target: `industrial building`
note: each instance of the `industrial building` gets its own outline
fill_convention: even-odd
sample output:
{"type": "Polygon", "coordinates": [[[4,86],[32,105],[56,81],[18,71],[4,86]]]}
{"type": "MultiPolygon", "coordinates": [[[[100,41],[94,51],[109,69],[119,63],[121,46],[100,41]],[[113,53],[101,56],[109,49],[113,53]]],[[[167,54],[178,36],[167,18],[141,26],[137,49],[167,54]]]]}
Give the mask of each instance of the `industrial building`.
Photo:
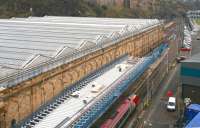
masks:
{"type": "Polygon", "coordinates": [[[145,77],[150,79],[154,77],[160,79],[153,81],[149,86],[151,91],[149,97],[155,92],[159,83],[164,77],[164,72],[167,72],[169,60],[174,61],[177,50],[176,37],[174,37],[175,31],[173,23],[165,26],[161,21],[154,19],[129,19],[107,18],[66,17],[62,17],[47,16],[43,17],[0,19],[0,68],[1,72],[0,85],[0,126],[4,128],[17,126],[26,127],[35,127],[46,126],[50,127],[48,123],[54,121],[56,127],[64,127],[69,125],[75,127],[91,126],[106,110],[101,108],[109,108],[124,92],[134,82],[141,86],[141,89],[137,90],[139,95],[144,95],[145,91],[141,91],[145,87],[148,80],[138,78],[143,77],[143,73],[146,73],[145,77]],[[60,111],[63,106],[71,104],[66,111],[60,111]],[[121,70],[116,72],[116,70],[119,65],[121,70]],[[113,73],[116,74],[111,77],[108,76],[113,73]],[[66,114],[66,117],[57,115],[66,114]],[[109,80],[101,80],[109,77],[109,80]],[[88,97],[83,94],[87,93],[88,97]]]}
{"type": "Polygon", "coordinates": [[[191,57],[191,58],[186,60],[181,63],[181,78],[182,90],[182,94],[183,98],[190,98],[193,103],[200,103],[200,92],[199,94],[200,88],[200,54],[197,54],[191,57]]]}

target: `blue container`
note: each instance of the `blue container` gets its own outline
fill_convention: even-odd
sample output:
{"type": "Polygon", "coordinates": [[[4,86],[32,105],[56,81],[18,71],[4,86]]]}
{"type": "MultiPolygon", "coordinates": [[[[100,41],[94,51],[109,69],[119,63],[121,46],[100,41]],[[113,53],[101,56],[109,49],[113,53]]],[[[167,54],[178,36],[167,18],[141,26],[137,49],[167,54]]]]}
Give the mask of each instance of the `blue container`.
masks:
{"type": "Polygon", "coordinates": [[[200,105],[198,104],[192,104],[188,106],[185,111],[184,115],[186,122],[187,123],[191,121],[200,111],[200,105]]]}
{"type": "Polygon", "coordinates": [[[198,113],[187,125],[185,128],[200,128],[200,113],[198,113]]]}

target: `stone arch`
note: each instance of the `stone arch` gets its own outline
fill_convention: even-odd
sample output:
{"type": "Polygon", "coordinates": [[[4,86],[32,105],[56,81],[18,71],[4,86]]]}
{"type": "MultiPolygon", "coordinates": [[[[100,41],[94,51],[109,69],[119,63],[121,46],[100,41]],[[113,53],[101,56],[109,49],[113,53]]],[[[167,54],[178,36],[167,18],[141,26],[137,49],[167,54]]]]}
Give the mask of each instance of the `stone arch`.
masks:
{"type": "Polygon", "coordinates": [[[106,64],[107,64],[111,61],[111,57],[110,57],[109,53],[107,53],[105,54],[106,64]]]}
{"type": "Polygon", "coordinates": [[[130,52],[134,50],[133,49],[130,41],[127,45],[127,49],[129,54],[132,53],[130,52]]]}
{"type": "Polygon", "coordinates": [[[114,50],[111,50],[109,53],[109,55],[112,62],[115,58],[114,51],[114,50]]]}
{"type": "Polygon", "coordinates": [[[49,101],[54,95],[54,87],[52,83],[48,81],[45,81],[43,86],[44,88],[43,87],[44,93],[43,91],[44,95],[44,101],[45,103],[49,101]]]}
{"type": "Polygon", "coordinates": [[[31,98],[31,94],[30,90],[25,90],[25,92],[24,90],[22,94],[21,92],[18,96],[19,111],[19,120],[22,120],[23,118],[28,116],[28,114],[32,112],[32,104],[31,100],[32,102],[31,98]]]}
{"type": "Polygon", "coordinates": [[[98,57],[93,60],[93,64],[95,65],[95,70],[97,70],[100,66],[98,62],[98,57]]]}
{"type": "Polygon", "coordinates": [[[69,71],[65,71],[67,72],[64,72],[62,76],[63,76],[63,80],[62,78],[64,86],[64,87],[68,86],[72,81],[72,78],[73,80],[71,73],[70,75],[69,71]]]}
{"type": "Polygon", "coordinates": [[[41,87],[41,83],[40,85],[34,86],[32,86],[32,101],[33,111],[36,111],[39,107],[40,105],[44,103],[43,92],[43,88],[41,87]]]}
{"type": "Polygon", "coordinates": [[[55,77],[51,80],[51,84],[52,83],[54,87],[53,86],[54,90],[53,96],[54,94],[54,96],[60,93],[61,91],[61,89],[62,91],[64,87],[63,86],[62,77],[63,76],[59,75],[55,77]]]}
{"type": "Polygon", "coordinates": [[[100,68],[102,65],[102,57],[97,57],[95,60],[95,62],[97,66],[97,68],[100,68]]]}
{"type": "Polygon", "coordinates": [[[117,49],[116,53],[116,57],[118,57],[122,55],[122,51],[121,47],[118,46],[117,49]]]}
{"type": "Polygon", "coordinates": [[[76,82],[78,77],[78,74],[74,69],[69,72],[71,74],[72,78],[71,84],[72,83],[76,82]]]}
{"type": "Polygon", "coordinates": [[[126,54],[127,49],[126,48],[126,44],[125,44],[123,45],[122,46],[122,55],[126,54]]]}
{"type": "Polygon", "coordinates": [[[19,105],[17,97],[12,97],[8,99],[10,100],[8,101],[7,102],[6,108],[7,114],[5,116],[5,121],[8,127],[12,126],[11,125],[11,121],[14,119],[17,121],[19,121],[19,105]]]}
{"type": "Polygon", "coordinates": [[[105,65],[107,63],[107,59],[105,54],[103,54],[102,57],[102,65],[105,65]]]}
{"type": "Polygon", "coordinates": [[[124,54],[127,54],[128,52],[127,42],[126,44],[125,42],[124,47],[124,54]]]}
{"type": "Polygon", "coordinates": [[[6,127],[5,124],[6,126],[5,121],[5,115],[6,111],[1,109],[0,116],[0,128],[2,128],[6,127]]]}
{"type": "Polygon", "coordinates": [[[96,70],[97,69],[97,65],[95,59],[92,59],[90,62],[90,63],[92,66],[92,71],[96,70]]]}
{"type": "Polygon", "coordinates": [[[91,72],[92,70],[92,66],[90,62],[86,62],[85,66],[86,68],[86,74],[92,73],[91,72]]]}
{"type": "Polygon", "coordinates": [[[82,79],[80,78],[84,77],[86,71],[85,70],[85,64],[80,64],[82,65],[77,66],[75,69],[78,74],[78,79],[82,79]]]}

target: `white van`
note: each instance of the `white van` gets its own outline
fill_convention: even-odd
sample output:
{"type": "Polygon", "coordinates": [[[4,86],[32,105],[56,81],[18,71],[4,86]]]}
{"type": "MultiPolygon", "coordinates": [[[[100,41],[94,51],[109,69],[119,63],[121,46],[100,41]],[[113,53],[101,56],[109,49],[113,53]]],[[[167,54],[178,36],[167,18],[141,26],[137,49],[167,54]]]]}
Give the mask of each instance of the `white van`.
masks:
{"type": "Polygon", "coordinates": [[[167,110],[170,111],[175,111],[176,109],[176,98],[174,97],[169,97],[169,99],[167,105],[167,110]]]}

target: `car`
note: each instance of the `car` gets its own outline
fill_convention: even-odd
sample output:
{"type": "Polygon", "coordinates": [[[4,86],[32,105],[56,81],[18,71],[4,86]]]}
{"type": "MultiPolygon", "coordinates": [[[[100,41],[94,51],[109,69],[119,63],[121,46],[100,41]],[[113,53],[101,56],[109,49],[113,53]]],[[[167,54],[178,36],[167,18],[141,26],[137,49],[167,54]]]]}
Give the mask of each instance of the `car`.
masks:
{"type": "Polygon", "coordinates": [[[174,97],[169,97],[166,108],[167,108],[167,111],[176,111],[176,98],[174,97]]]}

